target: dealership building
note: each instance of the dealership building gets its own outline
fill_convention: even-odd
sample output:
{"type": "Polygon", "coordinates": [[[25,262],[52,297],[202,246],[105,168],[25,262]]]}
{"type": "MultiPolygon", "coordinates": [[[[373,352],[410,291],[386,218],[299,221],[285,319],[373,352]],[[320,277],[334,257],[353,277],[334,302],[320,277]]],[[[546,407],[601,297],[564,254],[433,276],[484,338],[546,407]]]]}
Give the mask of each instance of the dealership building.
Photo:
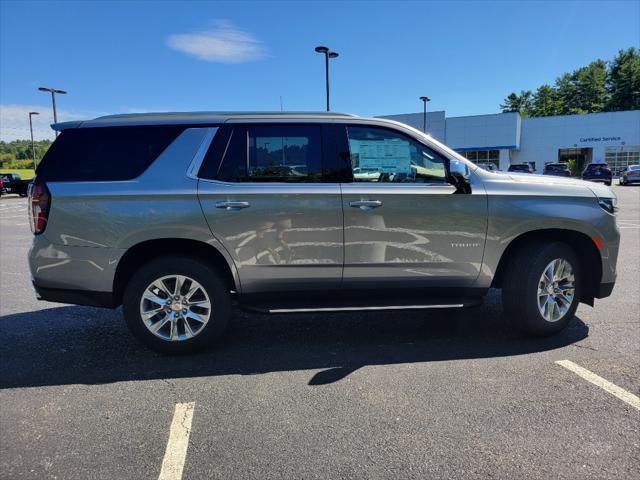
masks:
{"type": "MultiPolygon", "coordinates": [[[[640,164],[640,110],[543,117],[522,117],[517,113],[508,113],[455,117],[446,117],[444,111],[428,112],[426,130],[431,135],[474,162],[492,162],[501,170],[507,170],[510,164],[528,163],[540,174],[546,163],[575,159],[580,169],[591,162],[607,162],[615,173],[628,164],[640,164]]],[[[423,112],[406,114],[388,115],[383,116],[423,130],[423,112]]]]}

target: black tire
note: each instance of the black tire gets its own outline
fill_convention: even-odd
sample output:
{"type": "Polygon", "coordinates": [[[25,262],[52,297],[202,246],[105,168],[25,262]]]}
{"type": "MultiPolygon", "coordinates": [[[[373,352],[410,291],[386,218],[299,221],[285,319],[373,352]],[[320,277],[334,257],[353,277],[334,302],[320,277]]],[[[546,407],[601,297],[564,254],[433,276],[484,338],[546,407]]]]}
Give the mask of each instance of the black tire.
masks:
{"type": "Polygon", "coordinates": [[[231,314],[231,298],[229,290],[215,270],[195,258],[178,256],[156,258],[143,266],[132,276],[125,289],[123,300],[123,310],[126,323],[133,335],[143,344],[153,350],[167,354],[179,354],[195,352],[208,346],[221,335],[229,321],[231,314]],[[146,289],[154,280],[171,275],[183,275],[196,281],[204,288],[212,306],[209,320],[194,337],[183,340],[177,341],[165,340],[153,334],[144,324],[140,310],[142,296],[146,289]]]}
{"type": "Polygon", "coordinates": [[[606,183],[607,186],[611,186],[612,184],[612,180],[611,180],[607,182],[606,183]]]}
{"type": "Polygon", "coordinates": [[[578,257],[568,245],[561,242],[550,242],[546,243],[531,243],[517,251],[507,267],[503,280],[502,299],[504,310],[507,316],[518,329],[528,334],[540,336],[553,334],[565,328],[573,317],[579,303],[581,288],[581,272],[578,257]],[[552,322],[546,320],[539,310],[538,305],[538,285],[545,269],[554,259],[564,259],[571,265],[575,279],[575,290],[572,303],[564,315],[559,319],[552,322]]]}
{"type": "Polygon", "coordinates": [[[622,179],[623,178],[619,178],[619,184],[620,186],[624,186],[625,184],[622,179]]]}

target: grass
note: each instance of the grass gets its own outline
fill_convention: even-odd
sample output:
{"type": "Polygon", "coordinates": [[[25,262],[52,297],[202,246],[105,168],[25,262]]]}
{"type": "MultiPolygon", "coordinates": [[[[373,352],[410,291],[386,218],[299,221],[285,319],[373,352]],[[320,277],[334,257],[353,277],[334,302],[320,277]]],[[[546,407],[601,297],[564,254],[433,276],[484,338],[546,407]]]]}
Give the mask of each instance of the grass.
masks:
{"type": "Polygon", "coordinates": [[[0,174],[12,173],[16,173],[20,175],[20,177],[24,180],[33,178],[35,175],[35,173],[33,169],[0,169],[0,174]]]}

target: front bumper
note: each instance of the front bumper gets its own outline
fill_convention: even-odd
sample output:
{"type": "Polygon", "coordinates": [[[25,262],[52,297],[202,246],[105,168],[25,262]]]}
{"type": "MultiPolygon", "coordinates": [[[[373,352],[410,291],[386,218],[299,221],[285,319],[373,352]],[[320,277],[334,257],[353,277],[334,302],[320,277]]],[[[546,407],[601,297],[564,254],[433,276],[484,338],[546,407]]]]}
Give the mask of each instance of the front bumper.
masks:
{"type": "Polygon", "coordinates": [[[598,291],[595,297],[601,299],[599,298],[604,298],[610,296],[612,292],[615,285],[615,282],[612,282],[608,283],[600,283],[598,291]]]}

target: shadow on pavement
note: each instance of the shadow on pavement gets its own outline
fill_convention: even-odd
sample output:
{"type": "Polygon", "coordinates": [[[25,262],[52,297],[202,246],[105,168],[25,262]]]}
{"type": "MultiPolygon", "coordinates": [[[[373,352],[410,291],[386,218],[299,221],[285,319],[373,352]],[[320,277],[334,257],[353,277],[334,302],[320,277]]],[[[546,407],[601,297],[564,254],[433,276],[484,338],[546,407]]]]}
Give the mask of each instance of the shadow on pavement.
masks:
{"type": "Polygon", "coordinates": [[[560,334],[546,338],[527,338],[514,331],[502,317],[501,307],[489,298],[489,305],[462,311],[326,314],[266,316],[237,311],[224,337],[212,348],[199,354],[176,357],[161,356],[140,346],[127,331],[120,311],[66,306],[0,317],[0,388],[8,388],[74,384],[99,384],[121,381],[230,375],[247,375],[281,371],[323,369],[310,378],[309,385],[322,385],[339,381],[362,366],[510,356],[558,349],[582,340],[588,336],[588,328],[578,317],[560,334]]]}

